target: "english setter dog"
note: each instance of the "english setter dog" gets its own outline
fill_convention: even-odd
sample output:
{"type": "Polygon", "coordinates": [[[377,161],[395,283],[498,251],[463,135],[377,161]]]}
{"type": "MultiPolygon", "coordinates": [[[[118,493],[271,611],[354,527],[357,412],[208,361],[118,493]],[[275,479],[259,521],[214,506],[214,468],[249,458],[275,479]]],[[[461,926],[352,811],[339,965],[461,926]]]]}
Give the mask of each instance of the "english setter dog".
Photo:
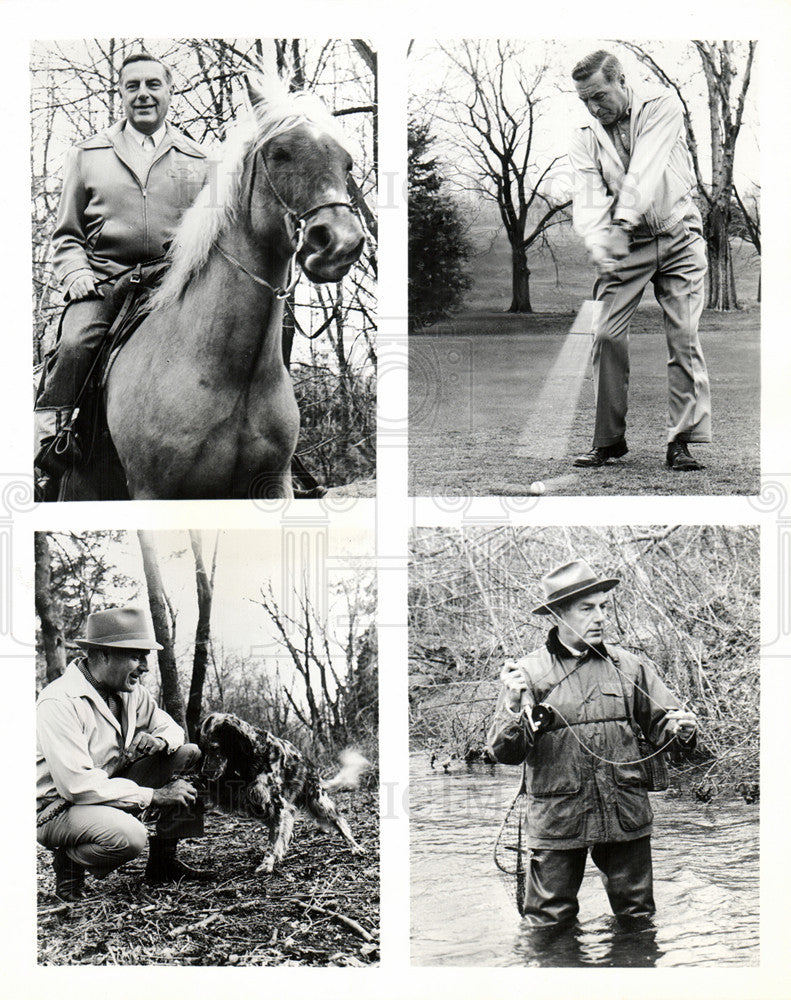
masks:
{"type": "Polygon", "coordinates": [[[276,863],[282,860],[290,844],[297,808],[307,812],[323,830],[336,830],[347,840],[355,856],[366,852],[355,840],[347,821],[339,812],[326,790],[345,787],[355,787],[369,762],[356,751],[346,750],[341,755],[341,770],[331,780],[322,780],[313,764],[292,744],[231,714],[213,713],[206,717],[201,725],[199,741],[203,756],[202,775],[207,778],[209,795],[221,810],[250,816],[265,823],[269,831],[268,851],[256,872],[271,873],[276,863]]]}

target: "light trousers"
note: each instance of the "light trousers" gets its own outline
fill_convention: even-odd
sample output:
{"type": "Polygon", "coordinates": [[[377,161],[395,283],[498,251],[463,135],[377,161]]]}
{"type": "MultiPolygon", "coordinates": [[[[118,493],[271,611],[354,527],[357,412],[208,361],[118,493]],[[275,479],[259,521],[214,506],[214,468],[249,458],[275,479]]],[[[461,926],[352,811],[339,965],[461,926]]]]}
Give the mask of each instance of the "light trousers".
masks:
{"type": "Polygon", "coordinates": [[[698,334],[698,326],[704,303],[704,277],[707,265],[699,213],[694,209],[669,232],[656,236],[632,235],[630,253],[619,265],[616,272],[599,276],[594,286],[594,298],[604,303],[602,324],[594,337],[592,354],[596,407],[593,447],[607,447],[625,438],[630,367],[628,338],[630,321],[649,281],[653,283],[656,298],[663,311],[668,354],[668,377],[669,405],[667,441],[706,442],[711,441],[711,408],[709,380],[698,334]]]}
{"type": "MultiPolygon", "coordinates": [[[[148,842],[146,826],[133,814],[112,806],[98,805],[73,805],[44,824],[37,832],[38,843],[50,849],[64,848],[71,859],[97,876],[103,876],[140,855],[148,842]]],[[[163,752],[142,758],[121,771],[118,775],[129,778],[144,787],[159,788],[168,783],[174,775],[190,772],[196,768],[201,756],[198,746],[186,743],[171,754],[163,752]]],[[[203,836],[203,813],[199,803],[194,809],[162,809],[155,829],[159,837],[173,839],[203,836]]]]}

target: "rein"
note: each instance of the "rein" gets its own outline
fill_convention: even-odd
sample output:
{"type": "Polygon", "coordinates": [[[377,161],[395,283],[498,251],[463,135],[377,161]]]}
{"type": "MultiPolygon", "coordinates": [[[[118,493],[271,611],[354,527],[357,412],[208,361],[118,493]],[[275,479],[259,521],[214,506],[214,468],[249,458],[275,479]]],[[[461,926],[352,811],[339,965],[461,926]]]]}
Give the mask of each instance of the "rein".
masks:
{"type": "MultiPolygon", "coordinates": [[[[266,164],[265,156],[262,149],[260,159],[266,181],[275,200],[283,210],[283,221],[289,234],[293,248],[288,264],[287,274],[292,275],[286,285],[277,287],[250,270],[240,261],[217,243],[216,247],[224,258],[258,285],[271,291],[277,300],[286,300],[294,290],[299,280],[301,271],[297,258],[304,244],[305,224],[307,220],[324,208],[339,207],[346,207],[356,214],[357,210],[351,201],[331,201],[318,203],[300,214],[286,202],[277,189],[266,164]]],[[[296,328],[309,339],[314,339],[324,332],[336,314],[335,307],[329,317],[316,333],[309,335],[303,330],[289,305],[289,312],[296,328]]],[[[252,210],[252,200],[259,157],[254,155],[248,195],[247,214],[250,219],[252,210]]]]}

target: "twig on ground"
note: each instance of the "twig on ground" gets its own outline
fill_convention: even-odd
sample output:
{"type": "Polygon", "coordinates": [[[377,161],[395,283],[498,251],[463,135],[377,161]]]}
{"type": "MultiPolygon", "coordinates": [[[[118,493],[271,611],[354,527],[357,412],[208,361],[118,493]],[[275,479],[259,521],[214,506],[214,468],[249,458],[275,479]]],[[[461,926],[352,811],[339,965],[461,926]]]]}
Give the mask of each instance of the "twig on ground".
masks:
{"type": "Polygon", "coordinates": [[[368,942],[372,942],[376,939],[363,926],[353,919],[337,911],[329,910],[314,903],[305,903],[300,900],[295,899],[296,904],[304,909],[306,912],[311,909],[334,918],[344,924],[361,937],[368,942]]]}
{"type": "Polygon", "coordinates": [[[183,934],[204,928],[220,918],[224,914],[220,913],[214,913],[201,920],[189,925],[182,925],[169,931],[169,936],[174,938],[183,934]]]}

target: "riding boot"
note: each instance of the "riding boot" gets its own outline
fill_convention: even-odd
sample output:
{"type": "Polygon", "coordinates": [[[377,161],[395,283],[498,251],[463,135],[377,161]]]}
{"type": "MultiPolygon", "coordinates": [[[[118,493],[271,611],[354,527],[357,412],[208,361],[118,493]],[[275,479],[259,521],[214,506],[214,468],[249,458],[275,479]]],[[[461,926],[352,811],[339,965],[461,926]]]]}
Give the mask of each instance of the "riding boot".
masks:
{"type": "Polygon", "coordinates": [[[210,870],[193,868],[177,859],[176,854],[178,840],[157,836],[152,836],[149,841],[149,855],[145,875],[145,880],[152,884],[159,884],[173,882],[183,879],[197,881],[210,880],[215,873],[210,870]]]}
{"type": "Polygon", "coordinates": [[[74,430],[74,424],[78,412],[76,408],[67,406],[35,409],[35,435],[37,451],[34,463],[36,468],[53,477],[60,478],[65,471],[81,461],[82,456],[78,438],[74,430]]]}
{"type": "Polygon", "coordinates": [[[60,848],[53,851],[53,866],[56,881],[55,896],[66,902],[73,902],[82,900],[85,874],[85,869],[72,860],[67,854],[65,849],[60,848]]]}

